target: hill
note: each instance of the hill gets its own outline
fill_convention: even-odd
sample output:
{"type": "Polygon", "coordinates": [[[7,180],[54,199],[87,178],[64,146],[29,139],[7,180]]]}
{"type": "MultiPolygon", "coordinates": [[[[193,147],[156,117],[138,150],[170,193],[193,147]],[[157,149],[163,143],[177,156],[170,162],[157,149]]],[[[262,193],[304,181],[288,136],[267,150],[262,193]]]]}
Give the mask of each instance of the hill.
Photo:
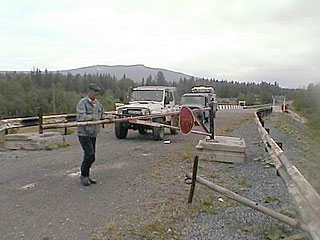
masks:
{"type": "Polygon", "coordinates": [[[69,73],[73,75],[77,75],[78,74],[82,75],[87,74],[109,74],[116,77],[117,79],[121,79],[124,75],[128,78],[133,80],[136,82],[141,82],[142,78],[147,79],[151,75],[154,80],[155,77],[160,70],[163,73],[165,78],[168,82],[173,82],[171,81],[178,82],[182,78],[190,78],[191,76],[186,74],[169,70],[159,68],[155,68],[147,67],[141,64],[135,65],[116,65],[112,66],[106,65],[97,65],[79,68],[59,71],[60,73],[65,74],[69,73]]]}

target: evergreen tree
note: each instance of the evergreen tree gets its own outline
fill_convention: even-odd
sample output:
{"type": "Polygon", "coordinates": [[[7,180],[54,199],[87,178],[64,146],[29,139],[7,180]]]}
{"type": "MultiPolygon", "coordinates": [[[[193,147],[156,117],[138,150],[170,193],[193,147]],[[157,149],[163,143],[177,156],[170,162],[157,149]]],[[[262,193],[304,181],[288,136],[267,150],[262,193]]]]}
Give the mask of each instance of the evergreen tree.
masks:
{"type": "Polygon", "coordinates": [[[164,75],[162,71],[158,71],[156,78],[156,84],[162,86],[168,85],[167,84],[167,83],[165,79],[164,75]]]}

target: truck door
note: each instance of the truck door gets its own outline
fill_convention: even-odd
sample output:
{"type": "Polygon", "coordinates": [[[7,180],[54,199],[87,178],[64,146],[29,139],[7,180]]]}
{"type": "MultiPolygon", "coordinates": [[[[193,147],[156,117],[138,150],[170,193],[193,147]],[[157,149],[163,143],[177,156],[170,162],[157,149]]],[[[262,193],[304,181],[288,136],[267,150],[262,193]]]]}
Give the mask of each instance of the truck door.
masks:
{"type": "Polygon", "coordinates": [[[165,101],[164,103],[166,107],[170,107],[170,108],[174,107],[174,100],[172,92],[168,91],[165,91],[165,101]]]}

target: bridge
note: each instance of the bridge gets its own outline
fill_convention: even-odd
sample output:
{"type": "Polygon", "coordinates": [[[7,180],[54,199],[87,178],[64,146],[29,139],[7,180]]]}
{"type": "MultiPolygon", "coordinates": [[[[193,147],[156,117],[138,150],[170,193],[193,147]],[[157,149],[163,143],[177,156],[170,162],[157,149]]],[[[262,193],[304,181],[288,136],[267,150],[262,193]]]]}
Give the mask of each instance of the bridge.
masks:
{"type": "MultiPolygon", "coordinates": [[[[150,135],[141,135],[131,132],[126,140],[116,140],[112,126],[107,124],[98,138],[97,159],[93,169],[93,174],[100,183],[90,188],[84,188],[78,183],[79,167],[82,157],[82,151],[74,134],[69,134],[64,136],[68,144],[49,151],[9,151],[4,149],[0,152],[2,167],[0,171],[1,207],[2,215],[7,217],[0,220],[0,231],[4,239],[22,238],[27,239],[102,239],[108,237],[117,237],[127,239],[149,237],[153,239],[180,237],[191,239],[198,237],[202,239],[222,239],[221,235],[227,238],[239,237],[254,238],[261,237],[274,226],[279,225],[280,221],[268,217],[237,203],[220,193],[210,193],[203,188],[197,187],[191,209],[186,202],[189,188],[185,183],[184,176],[191,170],[193,161],[193,147],[204,137],[200,135],[165,135],[165,141],[151,141],[150,135]],[[186,226],[183,219],[191,219],[186,226]],[[194,221],[192,214],[197,216],[194,221]]],[[[269,136],[264,119],[266,112],[262,109],[233,109],[226,107],[216,113],[216,134],[237,136],[245,139],[247,146],[247,154],[245,162],[232,165],[208,161],[201,162],[198,171],[200,176],[221,185],[279,212],[279,208],[291,212],[292,217],[297,220],[295,228],[281,226],[292,235],[318,239],[319,195],[298,170],[284,155],[285,151],[269,136]],[[269,167],[257,160],[263,156],[270,156],[273,162],[269,167]],[[296,231],[300,227],[304,231],[296,231]]],[[[23,119],[15,120],[14,128],[21,129],[23,119]]],[[[37,124],[37,118],[27,119],[37,124]]],[[[197,126],[194,131],[201,131],[201,127],[197,126]]],[[[73,116],[59,116],[64,119],[73,116]]]]}

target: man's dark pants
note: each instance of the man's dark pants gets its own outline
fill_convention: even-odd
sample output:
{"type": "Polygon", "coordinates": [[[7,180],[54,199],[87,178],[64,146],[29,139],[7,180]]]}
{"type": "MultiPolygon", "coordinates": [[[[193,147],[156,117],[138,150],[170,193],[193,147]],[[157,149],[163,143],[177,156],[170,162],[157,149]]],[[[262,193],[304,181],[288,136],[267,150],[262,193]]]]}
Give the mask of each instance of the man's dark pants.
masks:
{"type": "Polygon", "coordinates": [[[82,136],[78,136],[79,138],[79,140],[84,152],[84,158],[81,167],[81,175],[85,177],[89,177],[90,173],[90,168],[92,164],[95,160],[95,153],[96,137],[82,136]]]}

